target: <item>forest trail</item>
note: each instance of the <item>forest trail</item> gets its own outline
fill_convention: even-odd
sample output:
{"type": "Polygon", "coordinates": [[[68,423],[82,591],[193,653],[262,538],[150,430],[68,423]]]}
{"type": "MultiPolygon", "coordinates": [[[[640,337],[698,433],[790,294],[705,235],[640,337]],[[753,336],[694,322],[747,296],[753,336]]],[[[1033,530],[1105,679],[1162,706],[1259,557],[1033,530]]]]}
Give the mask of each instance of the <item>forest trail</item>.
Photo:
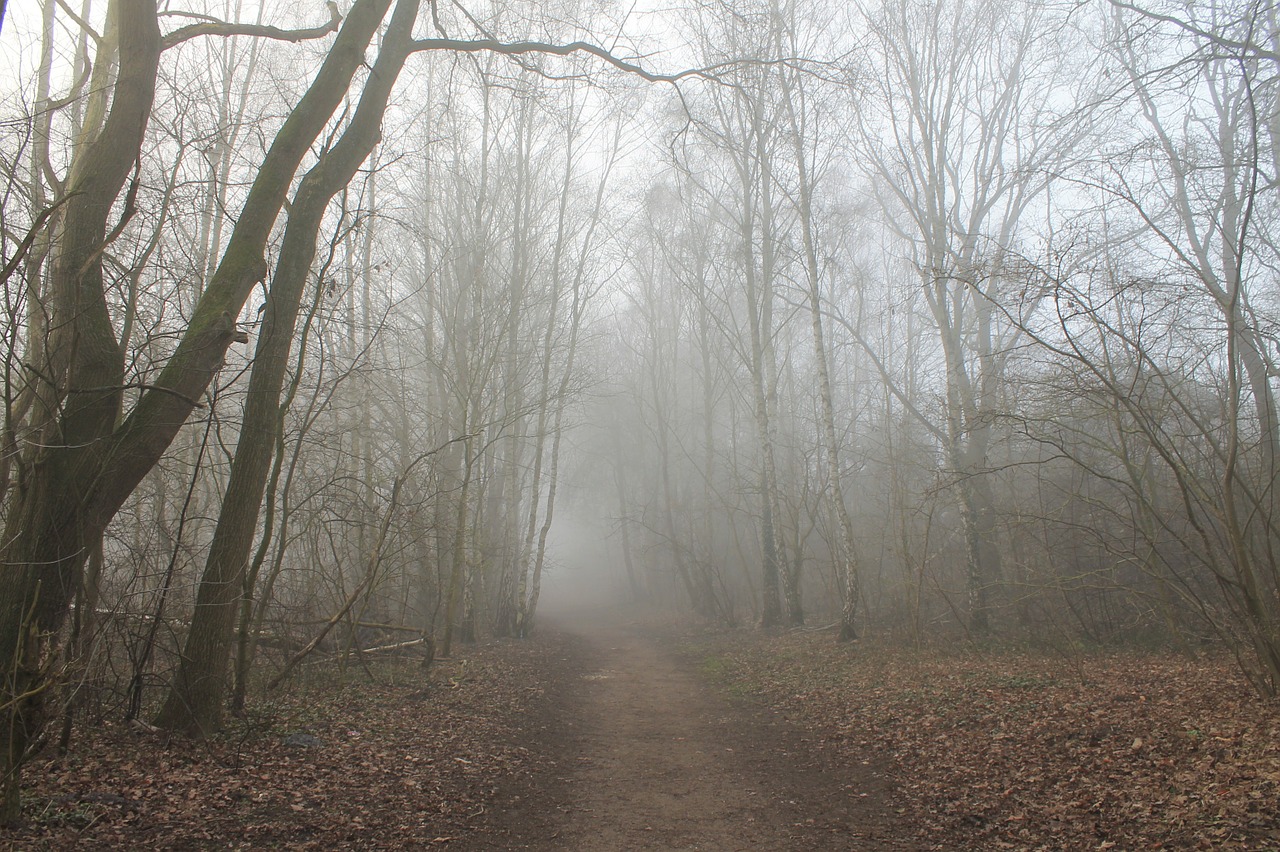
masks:
{"type": "Polygon", "coordinates": [[[682,657],[669,639],[638,625],[597,620],[558,621],[554,628],[569,634],[568,649],[547,686],[555,698],[540,742],[532,745],[551,754],[555,770],[517,795],[500,798],[491,832],[466,848],[605,851],[614,850],[870,850],[906,848],[895,841],[886,785],[874,766],[836,768],[799,729],[743,699],[722,695],[698,669],[698,661],[682,657]]]}

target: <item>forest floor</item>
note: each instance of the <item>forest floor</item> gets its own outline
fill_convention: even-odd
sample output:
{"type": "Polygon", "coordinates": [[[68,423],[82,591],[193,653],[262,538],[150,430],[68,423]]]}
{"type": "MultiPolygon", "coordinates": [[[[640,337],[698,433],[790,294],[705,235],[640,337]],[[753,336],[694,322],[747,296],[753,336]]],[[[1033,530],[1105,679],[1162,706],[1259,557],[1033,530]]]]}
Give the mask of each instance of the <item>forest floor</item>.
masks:
{"type": "Polygon", "coordinates": [[[541,754],[556,755],[554,770],[533,787],[509,793],[495,810],[500,815],[462,845],[467,850],[520,849],[601,852],[608,850],[882,850],[913,848],[891,810],[884,764],[867,754],[847,767],[816,745],[811,733],[757,703],[725,692],[671,636],[638,624],[578,621],[563,634],[566,640],[550,706],[553,715],[530,742],[541,754]]]}
{"type": "Polygon", "coordinates": [[[80,732],[68,757],[39,757],[26,772],[26,826],[0,835],[0,847],[22,849],[284,849],[625,850],[1280,849],[1280,705],[1256,699],[1226,658],[1144,654],[1058,655],[966,648],[920,651],[833,644],[829,632],[690,632],[617,619],[544,626],[535,639],[471,646],[430,672],[404,661],[351,666],[343,679],[315,665],[286,692],[210,741],[194,743],[112,725],[80,732]]]}

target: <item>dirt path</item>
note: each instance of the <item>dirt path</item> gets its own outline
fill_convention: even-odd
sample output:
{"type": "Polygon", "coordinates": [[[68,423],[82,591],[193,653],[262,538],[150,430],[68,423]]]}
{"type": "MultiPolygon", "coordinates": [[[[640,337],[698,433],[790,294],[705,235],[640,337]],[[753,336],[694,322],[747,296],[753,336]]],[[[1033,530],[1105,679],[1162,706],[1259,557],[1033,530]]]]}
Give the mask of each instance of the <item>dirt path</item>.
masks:
{"type": "Polygon", "coordinates": [[[489,835],[467,846],[474,849],[611,850],[894,850],[885,785],[873,766],[858,767],[857,773],[831,766],[799,730],[743,700],[730,699],[705,683],[694,662],[680,657],[667,642],[637,626],[576,623],[569,631],[565,654],[549,685],[556,709],[532,747],[548,752],[551,766],[522,791],[501,798],[489,835]]]}

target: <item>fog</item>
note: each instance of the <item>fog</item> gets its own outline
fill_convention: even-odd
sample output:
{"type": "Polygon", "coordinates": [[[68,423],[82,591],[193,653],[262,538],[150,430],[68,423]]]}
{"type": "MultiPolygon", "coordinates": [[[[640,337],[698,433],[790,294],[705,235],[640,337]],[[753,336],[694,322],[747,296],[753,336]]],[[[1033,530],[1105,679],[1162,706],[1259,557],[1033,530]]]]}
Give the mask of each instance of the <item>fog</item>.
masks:
{"type": "Polygon", "coordinates": [[[1256,683],[1280,683],[1279,407],[1277,403],[1280,76],[1260,7],[1244,3],[1124,5],[910,0],[597,4],[343,2],[333,20],[307,4],[190,2],[158,16],[153,3],[122,0],[109,27],[106,3],[86,3],[87,19],[54,2],[9,8],[0,99],[5,400],[0,472],[6,572],[0,572],[0,655],[100,666],[104,692],[133,708],[156,702],[165,728],[216,729],[230,693],[243,702],[265,653],[281,679],[316,650],[418,642],[448,656],[462,643],[517,639],[581,612],[643,613],[719,626],[811,627],[917,645],[996,636],[1082,644],[1232,642],[1256,683]]]}
{"type": "Polygon", "coordinates": [[[570,622],[576,618],[596,619],[635,603],[631,596],[617,544],[611,538],[610,519],[584,513],[588,507],[570,505],[562,516],[557,518],[548,542],[548,562],[539,605],[539,617],[554,622],[570,622]]]}

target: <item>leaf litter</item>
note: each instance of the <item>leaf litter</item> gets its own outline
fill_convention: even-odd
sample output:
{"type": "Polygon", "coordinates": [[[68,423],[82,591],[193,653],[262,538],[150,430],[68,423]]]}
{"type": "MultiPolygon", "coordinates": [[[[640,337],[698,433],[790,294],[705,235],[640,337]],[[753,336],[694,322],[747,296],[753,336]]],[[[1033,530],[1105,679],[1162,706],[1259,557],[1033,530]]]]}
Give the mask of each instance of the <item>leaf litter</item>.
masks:
{"type": "Polygon", "coordinates": [[[750,695],[810,732],[819,748],[837,753],[848,768],[867,762],[868,757],[887,758],[895,808],[922,848],[1051,850],[1280,849],[1280,703],[1259,698],[1225,655],[1182,656],[1162,653],[1105,653],[1068,657],[1014,651],[910,650],[834,644],[829,635],[802,632],[780,635],[746,633],[693,638],[691,647],[703,657],[703,670],[736,693],[750,695]]]}
{"type": "MultiPolygon", "coordinates": [[[[786,719],[836,771],[855,778],[873,763],[885,771],[894,826],[904,847],[941,850],[1278,849],[1280,845],[1280,703],[1258,699],[1227,657],[1110,653],[1069,657],[956,649],[911,651],[860,644],[839,647],[824,634],[736,632],[685,637],[683,648],[736,700],[756,701],[786,719]]],[[[345,684],[301,686],[202,743],[138,731],[117,723],[79,732],[70,755],[39,757],[25,772],[26,826],[0,834],[0,847],[31,849],[384,849],[462,847],[490,835],[504,803],[518,802],[525,818],[543,811],[544,781],[563,773],[564,756],[545,732],[566,666],[564,636],[552,632],[529,640],[478,645],[425,676],[411,662],[371,664],[372,681],[353,666],[345,684]]]]}
{"type": "Polygon", "coordinates": [[[79,730],[69,755],[37,757],[24,773],[24,827],[0,833],[0,848],[45,849],[291,849],[296,850],[433,848],[450,844],[484,820],[498,787],[533,773],[539,758],[523,746],[525,718],[541,714],[541,675],[554,641],[497,642],[470,648],[425,674],[414,660],[370,662],[367,672],[353,663],[343,684],[334,675],[295,687],[212,738],[198,742],[113,722],[93,730],[79,730]]]}

